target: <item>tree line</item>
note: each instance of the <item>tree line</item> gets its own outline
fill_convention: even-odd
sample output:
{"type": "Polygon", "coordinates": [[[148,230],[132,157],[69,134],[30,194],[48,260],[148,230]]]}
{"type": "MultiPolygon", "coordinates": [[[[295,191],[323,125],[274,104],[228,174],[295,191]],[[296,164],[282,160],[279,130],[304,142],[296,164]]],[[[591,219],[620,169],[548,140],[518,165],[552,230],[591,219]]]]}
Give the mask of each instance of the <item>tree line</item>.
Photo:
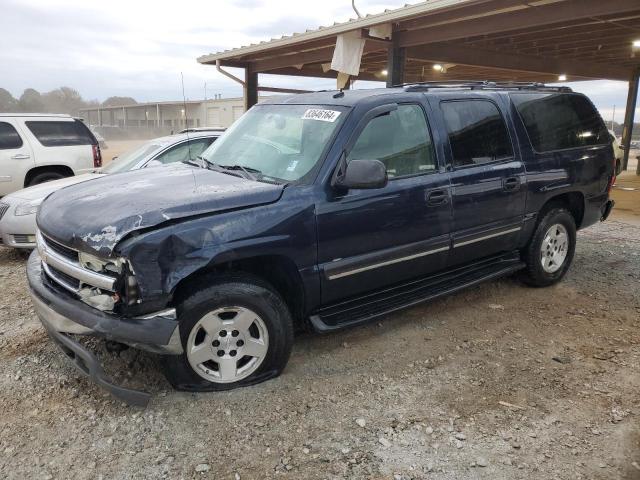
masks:
{"type": "Polygon", "coordinates": [[[104,106],[114,106],[136,104],[136,100],[130,97],[113,96],[108,98],[102,103],[97,100],[84,100],[78,91],[69,87],[64,86],[42,94],[33,88],[26,88],[19,98],[15,98],[8,90],[0,88],[0,112],[5,113],[55,113],[68,114],[74,116],[79,116],[80,109],[104,106]]]}

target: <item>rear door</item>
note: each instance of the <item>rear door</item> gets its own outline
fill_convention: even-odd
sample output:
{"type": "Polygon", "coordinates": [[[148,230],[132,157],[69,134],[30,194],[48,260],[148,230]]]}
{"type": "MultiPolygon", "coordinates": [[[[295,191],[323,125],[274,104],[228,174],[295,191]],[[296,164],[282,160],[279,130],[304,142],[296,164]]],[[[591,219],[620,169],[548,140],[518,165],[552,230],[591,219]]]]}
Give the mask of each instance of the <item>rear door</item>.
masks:
{"type": "Polygon", "coordinates": [[[440,170],[423,104],[415,103],[384,105],[373,108],[361,121],[348,144],[347,161],[355,159],[378,159],[386,165],[389,178],[387,187],[367,190],[353,189],[342,193],[330,192],[326,200],[317,204],[318,252],[321,273],[322,303],[327,304],[442,269],[445,265],[449,248],[450,209],[448,173],[440,170]]]}
{"type": "Polygon", "coordinates": [[[100,165],[94,165],[94,153],[93,148],[98,142],[88,128],[83,122],[70,118],[37,118],[24,120],[25,130],[29,132],[34,151],[36,166],[55,165],[64,165],[70,167],[76,175],[92,171],[100,165]]]}
{"type": "Polygon", "coordinates": [[[502,105],[503,99],[496,95],[492,97],[443,99],[439,103],[445,133],[449,140],[449,167],[451,171],[451,191],[453,206],[453,221],[452,230],[453,248],[449,258],[449,265],[455,265],[516,248],[522,227],[526,197],[525,174],[517,143],[513,141],[515,133],[502,105]]]}
{"type": "Polygon", "coordinates": [[[29,144],[20,132],[20,127],[16,124],[8,119],[0,119],[0,197],[8,194],[14,191],[24,188],[24,180],[27,172],[32,168],[34,163],[31,148],[29,144]]]}

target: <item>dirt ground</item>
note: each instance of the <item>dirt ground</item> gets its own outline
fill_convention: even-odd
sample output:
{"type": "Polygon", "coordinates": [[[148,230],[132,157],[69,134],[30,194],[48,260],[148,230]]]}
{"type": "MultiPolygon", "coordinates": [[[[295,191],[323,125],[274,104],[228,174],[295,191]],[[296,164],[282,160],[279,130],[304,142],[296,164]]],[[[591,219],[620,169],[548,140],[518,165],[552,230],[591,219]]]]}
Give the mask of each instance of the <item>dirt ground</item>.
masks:
{"type": "Polygon", "coordinates": [[[147,141],[145,140],[120,140],[116,141],[107,141],[107,148],[102,150],[103,163],[105,166],[109,164],[114,157],[120,156],[124,154],[134,150],[147,141]]]}
{"type": "Polygon", "coordinates": [[[0,478],[83,479],[177,478],[244,479],[281,478],[304,479],[640,479],[640,221],[640,184],[633,175],[620,177],[614,195],[623,208],[614,212],[611,220],[580,232],[574,264],[563,282],[547,290],[527,288],[513,277],[487,283],[456,295],[392,315],[370,325],[331,335],[304,335],[298,338],[289,365],[281,377],[257,386],[224,393],[188,394],[173,391],[159,373],[156,356],[131,350],[117,354],[107,353],[101,344],[94,345],[110,371],[122,382],[145,387],[155,395],[147,410],[128,408],[76,373],[45,334],[31,308],[24,276],[25,259],[16,253],[0,249],[0,478]]]}

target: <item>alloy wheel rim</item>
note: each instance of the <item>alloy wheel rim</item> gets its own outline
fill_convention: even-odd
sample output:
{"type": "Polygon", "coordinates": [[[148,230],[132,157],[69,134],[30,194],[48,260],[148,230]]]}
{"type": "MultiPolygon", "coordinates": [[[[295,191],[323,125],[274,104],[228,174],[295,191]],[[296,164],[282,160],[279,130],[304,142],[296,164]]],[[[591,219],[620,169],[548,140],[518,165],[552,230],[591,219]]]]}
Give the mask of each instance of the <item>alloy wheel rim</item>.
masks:
{"type": "Polygon", "coordinates": [[[268,330],[264,321],[253,311],[244,307],[234,306],[220,308],[206,314],[198,321],[191,331],[187,343],[186,353],[189,363],[195,372],[204,379],[214,383],[233,383],[248,377],[258,369],[266,357],[269,346],[268,330]]]}
{"type": "Polygon", "coordinates": [[[554,273],[561,269],[565,261],[568,254],[569,242],[569,236],[565,227],[561,224],[554,224],[549,228],[545,234],[541,245],[540,254],[540,259],[543,270],[548,273],[554,273]]]}

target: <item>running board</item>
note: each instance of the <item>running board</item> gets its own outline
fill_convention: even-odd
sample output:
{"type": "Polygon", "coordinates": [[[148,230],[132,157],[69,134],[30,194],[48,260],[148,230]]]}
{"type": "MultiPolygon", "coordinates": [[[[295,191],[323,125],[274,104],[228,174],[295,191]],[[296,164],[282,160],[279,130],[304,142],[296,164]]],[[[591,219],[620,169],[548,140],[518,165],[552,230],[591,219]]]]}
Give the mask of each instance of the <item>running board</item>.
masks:
{"type": "Polygon", "coordinates": [[[453,293],[488,280],[495,279],[523,269],[525,265],[521,260],[518,252],[514,251],[503,255],[491,257],[475,263],[459,268],[427,277],[418,279],[325,307],[318,310],[311,315],[310,320],[315,330],[322,333],[329,332],[362,324],[389,313],[449,294],[453,293]]]}

